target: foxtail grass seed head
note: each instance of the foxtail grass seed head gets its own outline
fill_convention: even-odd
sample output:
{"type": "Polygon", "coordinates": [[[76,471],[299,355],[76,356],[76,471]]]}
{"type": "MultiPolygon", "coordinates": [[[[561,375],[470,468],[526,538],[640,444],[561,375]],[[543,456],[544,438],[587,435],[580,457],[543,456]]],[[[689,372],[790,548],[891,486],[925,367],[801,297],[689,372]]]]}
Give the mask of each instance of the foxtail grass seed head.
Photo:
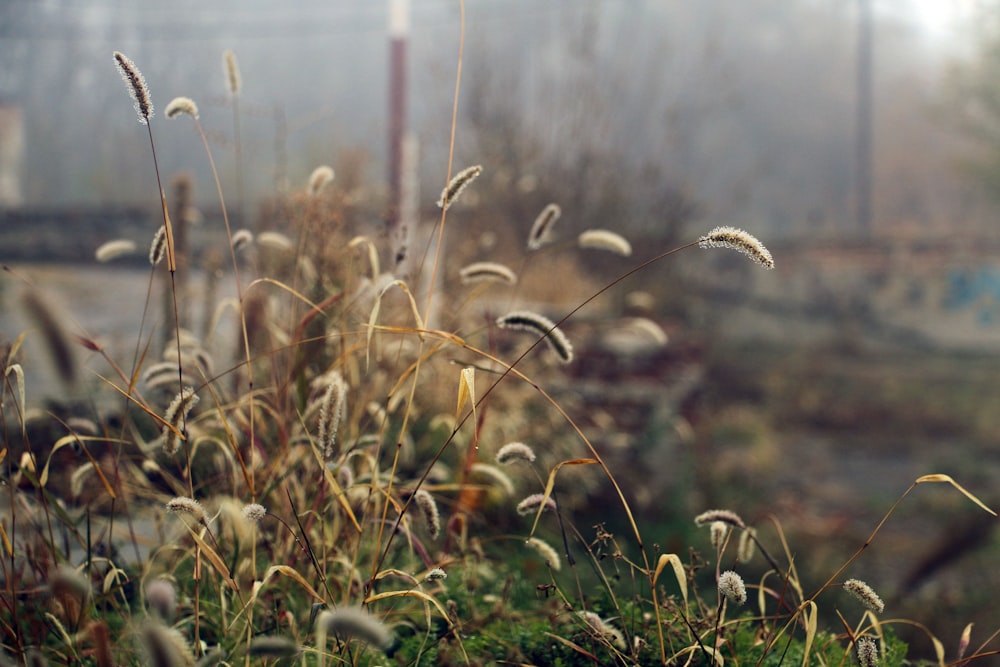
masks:
{"type": "Polygon", "coordinates": [[[176,514],[188,514],[198,522],[205,522],[207,518],[205,511],[201,505],[197,501],[187,497],[176,497],[166,503],[166,508],[169,513],[176,514]]]}
{"type": "Polygon", "coordinates": [[[527,245],[529,250],[533,251],[539,249],[551,241],[552,236],[551,232],[552,228],[561,215],[561,209],[556,203],[550,203],[543,209],[534,222],[530,231],[527,245]]]}
{"type": "Polygon", "coordinates": [[[747,599],[747,591],[743,579],[735,572],[730,570],[722,573],[719,578],[718,584],[719,592],[726,597],[729,601],[738,605],[743,605],[747,599]]]}
{"type": "Polygon", "coordinates": [[[441,527],[441,520],[439,510],[436,502],[429,492],[423,489],[419,489],[414,494],[414,501],[423,514],[430,535],[432,539],[436,539],[440,535],[441,527]]]}
{"type": "Polygon", "coordinates": [[[877,667],[879,664],[879,652],[877,644],[873,638],[867,637],[862,637],[857,640],[856,648],[858,660],[860,667],[877,667]]]}
{"type": "Polygon", "coordinates": [[[544,507],[543,511],[551,511],[555,512],[557,508],[556,502],[550,497],[546,497],[545,495],[536,493],[528,496],[518,503],[516,510],[518,514],[523,516],[535,514],[538,510],[540,506],[544,507]]]}
{"type": "Polygon", "coordinates": [[[561,570],[561,560],[557,551],[550,545],[546,542],[536,537],[531,537],[526,540],[526,545],[532,548],[535,552],[539,554],[552,570],[557,571],[561,570]]]}
{"type": "Polygon", "coordinates": [[[259,246],[270,248],[283,251],[289,251],[294,249],[294,244],[289,237],[279,232],[269,231],[263,231],[256,235],[256,241],[259,246]]]}
{"type": "Polygon", "coordinates": [[[501,465],[511,465],[517,462],[533,463],[536,459],[535,453],[530,446],[520,442],[512,442],[501,447],[496,456],[497,463],[501,465]]]}
{"type": "Polygon", "coordinates": [[[714,549],[719,550],[724,543],[730,529],[729,525],[721,521],[715,521],[710,524],[711,545],[714,549]]]}
{"type": "Polygon", "coordinates": [[[166,623],[172,623],[176,613],[178,597],[176,589],[172,582],[164,579],[157,579],[145,585],[145,596],[148,607],[162,620],[166,623]]]}
{"type": "Polygon", "coordinates": [[[628,240],[616,233],[608,230],[598,229],[593,229],[582,232],[578,237],[578,245],[582,248],[603,250],[627,257],[632,254],[632,247],[628,240]]]}
{"type": "Polygon", "coordinates": [[[513,496],[515,492],[514,485],[509,476],[499,468],[490,464],[482,462],[474,462],[469,469],[470,476],[475,477],[483,477],[493,482],[494,486],[498,487],[508,496],[513,496]]]}
{"type": "Polygon", "coordinates": [[[341,488],[346,490],[353,486],[354,482],[354,473],[348,466],[343,465],[338,468],[336,476],[337,482],[341,488]]]}
{"type": "Polygon", "coordinates": [[[139,635],[140,647],[145,654],[146,660],[141,664],[147,664],[159,667],[187,667],[195,664],[195,660],[189,645],[180,631],[174,628],[168,628],[158,622],[150,621],[144,623],[139,635]]]}
{"type": "Polygon", "coordinates": [[[564,333],[549,319],[539,314],[528,311],[516,311],[507,314],[497,319],[496,323],[499,328],[531,332],[543,338],[549,347],[557,356],[562,364],[570,364],[573,359],[573,349],[564,333]]]}
{"type": "Polygon", "coordinates": [[[161,225],[158,229],[154,236],[150,246],[149,260],[151,265],[155,266],[161,262],[166,253],[167,247],[167,243],[165,226],[161,225]]]}
{"type": "Polygon", "coordinates": [[[226,49],[223,54],[223,65],[228,85],[228,89],[231,95],[236,96],[240,95],[242,83],[237,59],[235,54],[231,49],[226,49]]]}
{"type": "Polygon", "coordinates": [[[28,289],[21,296],[22,305],[27,316],[43,337],[45,348],[51,359],[59,378],[67,385],[74,385],[77,377],[77,363],[71,341],[63,326],[64,319],[58,311],[38,292],[34,289],[28,289]]]}
{"type": "Polygon", "coordinates": [[[339,426],[345,412],[347,387],[342,375],[335,371],[330,374],[330,378],[322,400],[320,409],[318,439],[323,452],[324,461],[330,462],[336,454],[336,439],[339,426]]]}
{"type": "Polygon", "coordinates": [[[187,416],[200,400],[192,387],[185,387],[181,392],[177,394],[164,415],[164,421],[173,428],[164,425],[161,430],[165,438],[164,449],[168,455],[173,455],[177,450],[180,444],[180,437],[177,432],[183,432],[187,416]]]}
{"type": "Polygon", "coordinates": [[[596,634],[602,639],[611,643],[620,649],[624,649],[626,646],[622,632],[593,612],[585,611],[578,614],[581,618],[591,629],[596,634]]]}
{"type": "Polygon", "coordinates": [[[172,119],[182,115],[188,115],[196,119],[200,116],[196,103],[191,99],[187,97],[176,97],[168,103],[164,111],[166,117],[172,119]]]}
{"type": "Polygon", "coordinates": [[[437,204],[438,207],[447,210],[454,202],[466,187],[482,173],[482,165],[475,165],[467,168],[455,175],[443,190],[437,204]]]}
{"type": "Polygon", "coordinates": [[[125,82],[133,101],[140,123],[147,125],[154,112],[148,87],[143,76],[136,66],[133,61],[120,52],[116,50],[113,55],[115,62],[120,74],[125,82]]]}
{"type": "Polygon", "coordinates": [[[125,239],[120,239],[109,241],[99,246],[95,252],[95,259],[101,263],[105,263],[117,258],[123,256],[133,253],[136,249],[136,245],[133,241],[125,239]]]}
{"type": "Polygon", "coordinates": [[[740,535],[737,548],[737,557],[741,563],[747,563],[752,559],[756,551],[756,546],[755,542],[756,534],[756,529],[748,527],[740,535]]]}
{"type": "Polygon", "coordinates": [[[278,659],[283,658],[289,658],[298,655],[300,649],[298,644],[289,638],[277,636],[261,636],[255,638],[251,641],[247,652],[249,656],[278,659]]]}
{"type": "Polygon", "coordinates": [[[844,582],[843,587],[850,593],[865,605],[869,609],[877,613],[882,613],[884,610],[884,602],[872,588],[866,583],[857,579],[851,579],[844,582]]]}
{"type": "Polygon", "coordinates": [[[253,242],[254,235],[250,230],[244,229],[240,229],[232,234],[231,246],[234,252],[238,252],[253,242]]]}
{"type": "Polygon", "coordinates": [[[317,196],[329,183],[333,181],[335,176],[334,171],[330,166],[323,165],[314,169],[310,176],[308,185],[311,196],[317,196]]]}
{"type": "Polygon", "coordinates": [[[258,523],[266,516],[266,508],[259,504],[255,503],[244,505],[242,512],[243,516],[249,521],[253,523],[258,523]]]}
{"type": "Polygon", "coordinates": [[[775,265],[771,254],[758,239],[743,230],[728,226],[721,226],[715,228],[699,239],[699,247],[704,248],[727,248],[743,253],[759,264],[768,269],[773,269],[775,265]]]}
{"type": "Polygon", "coordinates": [[[714,509],[716,510],[709,510],[695,517],[695,524],[701,526],[718,521],[740,528],[747,528],[742,519],[734,512],[727,510],[714,509]]]}
{"type": "Polygon", "coordinates": [[[66,566],[61,566],[56,570],[49,583],[50,590],[56,598],[70,598],[74,600],[82,607],[91,596],[92,588],[90,580],[74,568],[66,566]]]}
{"type": "Polygon", "coordinates": [[[322,625],[328,634],[333,634],[343,640],[355,639],[384,650],[392,646],[393,642],[393,636],[385,625],[360,608],[356,607],[341,607],[334,610],[327,610],[320,613],[317,618],[317,625],[322,625]]]}
{"type": "Polygon", "coordinates": [[[468,265],[460,269],[459,274],[462,285],[469,285],[484,282],[497,282],[512,285],[516,284],[517,280],[516,274],[509,268],[502,264],[494,262],[477,262],[468,265]]]}

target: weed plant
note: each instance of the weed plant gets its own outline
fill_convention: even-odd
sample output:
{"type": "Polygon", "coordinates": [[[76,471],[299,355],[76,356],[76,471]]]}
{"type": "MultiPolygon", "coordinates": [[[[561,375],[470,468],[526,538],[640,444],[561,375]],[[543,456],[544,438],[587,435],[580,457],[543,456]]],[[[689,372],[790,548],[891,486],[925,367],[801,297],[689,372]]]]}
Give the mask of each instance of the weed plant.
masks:
{"type": "MultiPolygon", "coordinates": [[[[175,241],[182,212],[170,208],[161,188],[162,226],[151,242],[151,277],[167,278],[172,314],[164,347],[143,313],[133,360],[113,359],[95,339],[50,309],[31,287],[25,301],[38,327],[5,348],[2,411],[6,509],[0,528],[0,609],[4,662],[33,664],[158,665],[262,664],[803,665],[903,665],[907,647],[893,636],[893,626],[918,622],[892,618],[870,584],[846,576],[903,499],[920,483],[947,483],[986,512],[994,512],[948,476],[928,473],[906,490],[862,544],[820,585],[802,580],[779,522],[753,527],[731,510],[708,510],[694,519],[704,532],[687,553],[667,553],[645,535],[630,506],[631,481],[618,478],[569,407],[551,395],[569,365],[579,363],[569,334],[576,313],[606,290],[675,253],[696,246],[737,250],[767,269],[775,264],[765,246],[745,231],[724,226],[639,264],[570,309],[544,314],[517,306],[529,297],[517,274],[572,249],[555,241],[559,206],[545,207],[530,233],[518,272],[497,261],[446,258],[444,241],[463,220],[462,196],[490,167],[452,168],[462,61],[459,55],[450,155],[433,236],[426,246],[393,248],[388,272],[385,245],[352,229],[330,167],[318,167],[305,187],[277,204],[284,227],[264,230],[232,229],[216,168],[194,101],[179,97],[166,106],[167,117],[193,121],[212,166],[237,299],[220,303],[205,337],[186,329],[175,274],[192,266],[175,241]],[[106,360],[115,371],[100,382],[122,400],[118,415],[37,416],[22,378],[21,344],[27,335],[42,336],[66,383],[77,382],[79,348],[106,360]],[[616,500],[604,516],[574,516],[581,481],[611,489],[616,500]],[[226,359],[208,353],[208,338],[231,338],[226,359]],[[161,537],[150,544],[135,526],[151,520],[161,537]],[[235,313],[239,328],[228,332],[218,323],[226,310],[235,313]],[[820,608],[834,614],[840,623],[820,628],[820,608]],[[745,580],[750,560],[763,564],[759,578],[745,580]],[[603,527],[611,520],[628,528],[616,536],[603,527]],[[546,443],[538,442],[538,422],[546,423],[546,443]],[[59,433],[50,447],[42,434],[59,433]],[[255,250],[256,263],[240,261],[255,250]]],[[[153,108],[145,81],[130,59],[114,54],[148,135],[156,166],[153,108]]],[[[996,654],[996,632],[974,647],[970,628],[950,652],[929,632],[940,664],[964,664],[996,654]]],[[[580,247],[630,256],[631,244],[612,230],[588,230],[577,240],[580,247]]],[[[239,75],[232,52],[225,53],[237,137],[239,75]]],[[[658,346],[666,339],[653,323],[629,321],[658,346]]],[[[131,248],[120,243],[98,251],[104,261],[131,248]]]]}

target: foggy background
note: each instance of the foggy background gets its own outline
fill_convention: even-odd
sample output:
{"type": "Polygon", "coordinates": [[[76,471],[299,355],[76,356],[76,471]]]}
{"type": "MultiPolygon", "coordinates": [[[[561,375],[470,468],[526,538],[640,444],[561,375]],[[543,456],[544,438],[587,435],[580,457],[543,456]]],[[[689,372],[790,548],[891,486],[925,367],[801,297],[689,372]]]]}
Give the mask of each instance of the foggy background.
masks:
{"type": "MultiPolygon", "coordinates": [[[[517,128],[518,146],[510,146],[510,167],[536,173],[595,161],[656,171],[656,186],[677,191],[704,217],[732,222],[773,238],[829,231],[849,234],[855,221],[859,3],[825,0],[567,2],[528,0],[484,0],[467,5],[467,42],[456,164],[490,161],[483,148],[509,128],[517,128]]],[[[165,120],[161,110],[174,96],[189,96],[198,103],[230,192],[232,188],[232,123],[220,54],[228,47],[237,53],[243,78],[241,103],[246,192],[263,195],[302,183],[316,164],[331,163],[348,150],[361,150],[367,157],[365,177],[376,184],[385,180],[388,73],[386,2],[297,2],[292,10],[268,1],[154,4],[14,0],[0,7],[0,100],[23,108],[25,145],[20,195],[27,206],[157,203],[147,147],[111,58],[112,50],[124,51],[146,75],[158,113],[152,122],[165,174],[188,168],[204,183],[207,167],[196,136],[188,123],[165,120]]],[[[971,11],[956,12],[949,23],[928,25],[918,2],[873,0],[873,224],[881,232],[902,224],[928,229],[985,225],[983,212],[957,174],[964,139],[956,129],[948,72],[970,56],[971,11]]],[[[458,37],[458,10],[455,2],[429,0],[413,3],[408,51],[408,123],[420,141],[425,199],[436,196],[444,175],[458,37]]],[[[656,228],[655,212],[613,221],[616,229],[656,228]]]]}

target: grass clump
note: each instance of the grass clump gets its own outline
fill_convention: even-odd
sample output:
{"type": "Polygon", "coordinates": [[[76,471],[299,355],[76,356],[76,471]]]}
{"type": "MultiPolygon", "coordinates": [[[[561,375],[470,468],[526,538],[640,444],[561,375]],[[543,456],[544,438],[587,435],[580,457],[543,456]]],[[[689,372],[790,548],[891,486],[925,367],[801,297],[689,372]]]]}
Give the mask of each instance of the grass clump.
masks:
{"type": "MultiPolygon", "coordinates": [[[[434,255],[419,256],[444,280],[383,272],[385,249],[352,226],[330,167],[317,169],[305,188],[278,204],[285,226],[233,234],[208,141],[237,299],[205,307],[214,322],[202,336],[189,330],[179,286],[190,264],[162,191],[158,192],[163,218],[149,276],[168,285],[168,340],[162,347],[147,329],[144,311],[132,361],[113,359],[92,337],[77,331],[75,341],[112,367],[101,385],[123,401],[119,413],[88,415],[94,428],[65,420],[53,447],[43,445],[26,405],[18,343],[6,349],[3,417],[10,517],[1,525],[3,651],[15,660],[59,664],[247,664],[255,659],[316,664],[491,664],[498,661],[549,665],[846,664],[858,645],[863,661],[900,665],[906,650],[876,613],[874,590],[842,576],[870,545],[897,505],[920,483],[946,483],[992,514],[979,499],[946,475],[923,475],[894,504],[863,545],[819,587],[807,588],[779,525],[753,527],[731,510],[710,510],[695,519],[711,531],[708,557],[693,549],[683,557],[648,541],[629,501],[634,481],[618,478],[571,405],[553,396],[572,364],[584,363],[566,332],[584,306],[652,264],[695,246],[736,250],[769,269],[775,262],[759,239],[728,226],[639,262],[593,294],[568,294],[574,305],[549,304],[543,313],[519,308],[521,286],[508,266],[441,254],[448,215],[462,216],[461,192],[489,169],[478,165],[456,173],[442,191],[434,255]],[[607,516],[576,515],[587,485],[610,488],[607,516]],[[869,610],[840,611],[840,584],[867,600],[869,610]],[[522,443],[540,438],[536,418],[552,427],[544,447],[522,443]],[[821,608],[842,624],[820,629],[821,608]],[[136,523],[154,527],[156,539],[140,538],[136,523]],[[623,529],[618,537],[602,527],[611,516],[623,529]],[[235,313],[234,327],[219,324],[225,312],[235,313]],[[56,455],[64,446],[75,453],[70,461],[56,455]],[[256,263],[239,260],[253,246],[256,263]]],[[[523,264],[576,249],[552,242],[552,226],[562,210],[552,203],[532,227],[523,264]]],[[[114,54],[147,131],[157,172],[148,87],[133,62],[114,54]]],[[[613,231],[593,230],[580,244],[627,256],[632,245],[613,231]]],[[[225,60],[238,138],[240,74],[229,51],[225,60]]],[[[191,116],[204,141],[195,102],[179,97],[166,114],[191,116]]]]}

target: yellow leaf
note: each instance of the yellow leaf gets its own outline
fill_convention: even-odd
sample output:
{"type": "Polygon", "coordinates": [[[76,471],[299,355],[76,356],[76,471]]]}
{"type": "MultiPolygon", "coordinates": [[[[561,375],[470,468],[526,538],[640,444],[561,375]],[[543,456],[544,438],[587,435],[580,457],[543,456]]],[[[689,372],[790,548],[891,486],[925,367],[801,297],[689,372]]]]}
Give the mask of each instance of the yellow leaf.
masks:
{"type": "Polygon", "coordinates": [[[475,371],[473,367],[468,367],[461,370],[456,413],[455,417],[457,421],[461,415],[461,411],[467,401],[471,404],[473,423],[476,423],[476,402],[474,382],[474,373],[475,371]]]}
{"type": "Polygon", "coordinates": [[[950,484],[973,502],[992,515],[997,516],[997,512],[991,509],[974,495],[959,484],[949,476],[945,474],[928,474],[917,479],[913,484],[918,484],[927,482],[934,483],[946,483],[950,484]]]}
{"type": "Polygon", "coordinates": [[[661,573],[668,563],[672,566],[675,578],[679,586],[686,609],[688,601],[687,580],[685,571],[680,558],[675,554],[663,554],[659,557],[653,578],[653,584],[655,585],[661,573]]]}

